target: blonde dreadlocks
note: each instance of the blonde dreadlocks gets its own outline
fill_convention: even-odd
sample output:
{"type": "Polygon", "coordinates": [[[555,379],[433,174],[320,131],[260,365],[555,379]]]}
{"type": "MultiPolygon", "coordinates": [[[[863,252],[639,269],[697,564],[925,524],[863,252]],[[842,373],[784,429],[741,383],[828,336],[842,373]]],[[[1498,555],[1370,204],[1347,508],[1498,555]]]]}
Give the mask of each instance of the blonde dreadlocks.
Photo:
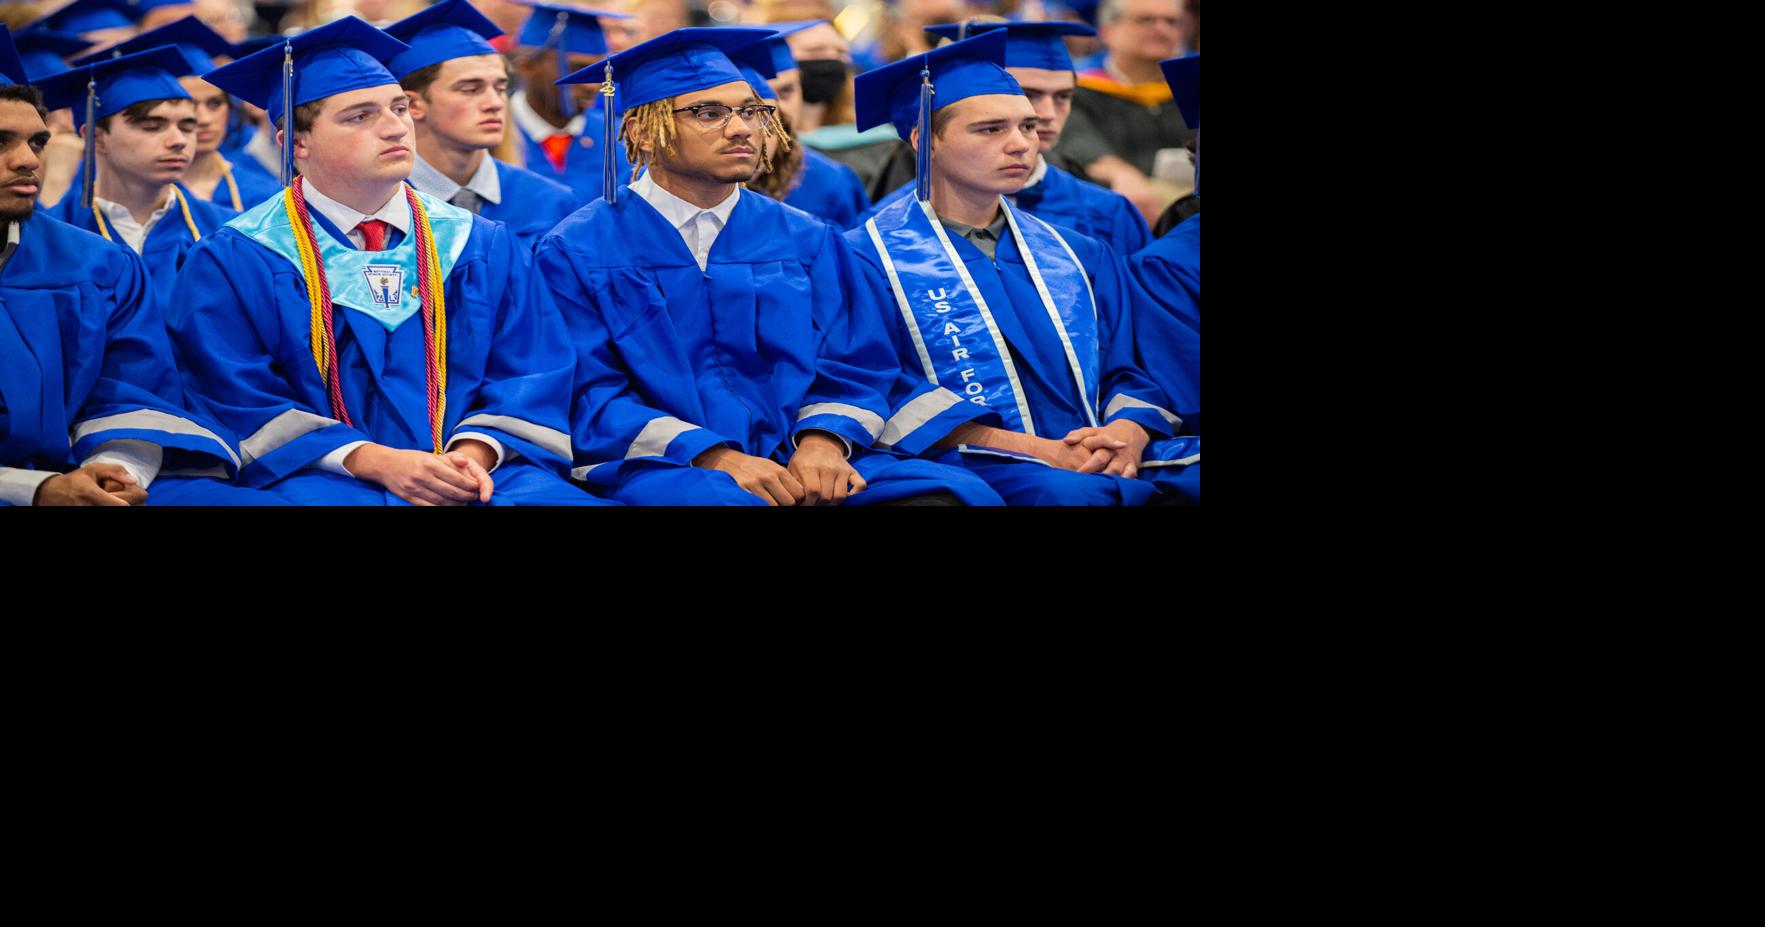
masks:
{"type": "Polygon", "coordinates": [[[767,159],[753,178],[744,185],[749,188],[782,202],[799,186],[803,175],[802,165],[803,157],[801,146],[792,144],[794,132],[787,115],[781,108],[776,114],[779,136],[782,140],[782,158],[775,163],[771,161],[768,144],[767,159]]]}

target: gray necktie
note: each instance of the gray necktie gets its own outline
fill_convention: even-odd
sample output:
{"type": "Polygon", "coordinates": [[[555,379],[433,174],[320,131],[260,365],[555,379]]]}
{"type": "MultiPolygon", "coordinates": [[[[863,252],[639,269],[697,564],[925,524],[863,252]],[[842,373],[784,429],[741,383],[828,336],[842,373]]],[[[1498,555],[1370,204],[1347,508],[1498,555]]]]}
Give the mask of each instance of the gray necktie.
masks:
{"type": "Polygon", "coordinates": [[[463,208],[475,214],[480,212],[482,200],[477,194],[467,188],[461,187],[449,201],[453,205],[463,208]]]}

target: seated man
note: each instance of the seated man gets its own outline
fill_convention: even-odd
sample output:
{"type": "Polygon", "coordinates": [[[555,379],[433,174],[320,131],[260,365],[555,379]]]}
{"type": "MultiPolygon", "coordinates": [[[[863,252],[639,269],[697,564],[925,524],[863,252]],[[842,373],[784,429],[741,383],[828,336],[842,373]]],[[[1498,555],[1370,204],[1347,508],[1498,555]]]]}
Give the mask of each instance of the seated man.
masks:
{"type": "MultiPolygon", "coordinates": [[[[731,52],[729,57],[741,68],[762,99],[775,104],[781,133],[797,151],[796,166],[789,176],[762,176],[748,185],[804,211],[829,221],[842,230],[852,227],[870,204],[862,182],[851,168],[809,147],[798,145],[792,135],[801,101],[800,73],[785,37],[797,31],[823,23],[820,19],[801,22],[771,23],[765,27],[779,31],[771,38],[731,52]]],[[[775,169],[780,159],[774,156],[775,169]]]]}
{"type": "Polygon", "coordinates": [[[568,483],[567,405],[575,363],[561,322],[549,307],[529,303],[522,278],[528,259],[506,227],[422,194],[403,184],[412,164],[407,96],[383,64],[408,47],[352,16],[228,64],[209,75],[210,81],[266,109],[301,177],[278,198],[248,210],[188,254],[167,324],[188,368],[188,390],[242,441],[242,481],[299,502],[346,504],[592,504],[598,501],[568,483]],[[293,60],[292,91],[284,95],[284,60],[293,60]]]}
{"type": "Polygon", "coordinates": [[[197,121],[194,103],[177,78],[190,73],[189,63],[174,47],[166,46],[113,59],[103,52],[77,59],[70,70],[38,82],[49,108],[71,107],[86,146],[87,162],[96,172],[81,171],[81,185],[69,190],[50,212],[56,219],[124,245],[142,256],[149,271],[151,296],[163,312],[182,257],[196,242],[218,231],[232,213],[198,198],[178,183],[194,156],[197,121]],[[95,83],[96,103],[88,103],[89,82],[95,83]]]}
{"type": "Polygon", "coordinates": [[[510,113],[520,137],[524,168],[571,187],[584,204],[602,195],[603,172],[609,160],[618,172],[616,183],[629,182],[631,167],[616,149],[606,152],[605,109],[594,86],[582,85],[561,87],[554,84],[561,77],[593,63],[609,51],[600,19],[628,20],[627,14],[516,0],[535,8],[516,39],[515,65],[523,84],[522,92],[510,99],[510,113]]]}
{"type": "MultiPolygon", "coordinates": [[[[888,390],[898,374],[876,304],[855,282],[850,252],[827,223],[741,187],[764,156],[757,134],[774,132],[770,112],[722,51],[770,35],[769,29],[701,28],[670,32],[608,58],[628,158],[646,169],[643,177],[580,210],[542,239],[535,253],[534,284],[549,291],[568,324],[579,355],[579,378],[572,422],[580,476],[620,500],[638,504],[855,504],[939,500],[998,504],[997,495],[960,469],[866,451],[882,433],[888,390]]],[[[607,67],[595,65],[565,81],[605,80],[607,67]]]]}
{"type": "MultiPolygon", "coordinates": [[[[1038,149],[1035,166],[1021,189],[1008,195],[1017,207],[1045,221],[1073,229],[1109,245],[1119,255],[1125,256],[1143,248],[1151,239],[1145,219],[1125,197],[1075,176],[1048,162],[1047,155],[1058,143],[1071,112],[1076,77],[1062,36],[1094,34],[1088,26],[1072,22],[972,23],[932,26],[925,31],[954,41],[965,27],[971,35],[999,29],[1007,33],[1005,69],[1019,83],[1037,115],[1038,149]]],[[[866,213],[865,220],[897,200],[914,195],[914,182],[898,188],[866,213]]]]}
{"type": "Polygon", "coordinates": [[[234,451],[210,426],[188,413],[161,319],[147,295],[147,275],[140,256],[51,218],[32,214],[43,163],[39,156],[50,135],[40,97],[15,64],[5,27],[0,25],[0,505],[263,504],[281,504],[281,499],[228,484],[239,463],[234,451]]]}
{"type": "Polygon", "coordinates": [[[874,293],[897,304],[896,343],[905,377],[883,439],[901,452],[957,451],[941,456],[982,476],[1011,504],[1144,504],[1160,493],[1155,485],[1198,459],[1198,439],[1167,440],[1181,421],[1162,391],[1135,361],[1131,306],[1139,297],[1110,247],[1032,216],[1003,199],[1030,172],[1037,149],[1037,116],[1012,77],[1001,68],[1006,34],[993,31],[861,75],[858,80],[859,127],[890,121],[916,148],[925,195],[900,199],[845,237],[866,267],[874,293]],[[930,69],[930,86],[922,86],[921,69],[930,69]]]}
{"type": "Polygon", "coordinates": [[[254,159],[245,156],[235,163],[221,152],[232,111],[231,97],[201,77],[217,67],[216,57],[231,58],[235,47],[195,16],[188,16],[105,50],[108,55],[130,54],[170,44],[186,58],[192,71],[178,81],[193,99],[197,120],[192,159],[180,182],[187,192],[235,213],[279,194],[283,185],[254,159]]]}
{"type": "Polygon", "coordinates": [[[386,33],[410,45],[412,50],[392,60],[390,69],[410,96],[410,112],[415,128],[416,153],[410,183],[419,191],[508,225],[520,245],[530,251],[536,240],[585,202],[569,187],[492,158],[487,151],[502,142],[507,111],[508,78],[506,62],[487,41],[504,33],[464,0],[447,0],[385,28],[386,33]]]}
{"type": "MultiPolygon", "coordinates": [[[[1200,216],[1198,212],[1128,259],[1129,272],[1149,297],[1136,317],[1137,342],[1147,369],[1177,403],[1189,433],[1200,434],[1199,391],[1200,382],[1199,312],[1200,216]]],[[[1187,124],[1195,128],[1199,144],[1199,55],[1160,62],[1187,124]]],[[[1199,166],[1197,161],[1195,200],[1199,201],[1199,166]]]]}

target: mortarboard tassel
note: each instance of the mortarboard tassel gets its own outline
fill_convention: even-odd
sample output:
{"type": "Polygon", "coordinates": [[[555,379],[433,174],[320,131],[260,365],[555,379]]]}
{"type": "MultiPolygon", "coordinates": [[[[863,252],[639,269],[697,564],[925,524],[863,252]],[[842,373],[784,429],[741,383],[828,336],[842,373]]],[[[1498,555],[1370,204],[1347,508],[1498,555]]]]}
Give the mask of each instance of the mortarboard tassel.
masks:
{"type": "Polygon", "coordinates": [[[282,86],[284,115],[282,128],[283,142],[281,149],[281,165],[280,178],[284,189],[293,182],[292,149],[294,99],[293,87],[294,71],[291,42],[285,42],[282,86]]]}
{"type": "Polygon", "coordinates": [[[95,138],[97,130],[95,123],[95,115],[98,101],[95,78],[89,70],[84,118],[84,134],[82,156],[82,169],[81,206],[83,210],[93,208],[96,166],[95,138]]]}
{"type": "MultiPolygon", "coordinates": [[[[561,77],[571,72],[568,63],[568,47],[564,40],[568,22],[568,13],[560,11],[557,15],[556,21],[547,40],[547,45],[553,48],[556,59],[557,74],[561,77]]],[[[571,89],[567,86],[559,88],[560,95],[559,106],[561,114],[567,119],[575,116],[575,106],[571,89]]]]}
{"type": "Polygon", "coordinates": [[[921,71],[922,85],[920,89],[919,118],[919,145],[916,153],[917,181],[916,197],[920,202],[929,201],[929,188],[932,98],[934,91],[929,78],[929,64],[925,64],[921,71]]]}
{"type": "MultiPolygon", "coordinates": [[[[616,195],[617,189],[614,141],[615,129],[614,85],[612,79],[612,66],[609,60],[604,67],[604,77],[600,93],[603,98],[603,195],[611,203],[616,203],[616,195]]],[[[623,158],[623,152],[618,152],[619,156],[623,158]]]]}

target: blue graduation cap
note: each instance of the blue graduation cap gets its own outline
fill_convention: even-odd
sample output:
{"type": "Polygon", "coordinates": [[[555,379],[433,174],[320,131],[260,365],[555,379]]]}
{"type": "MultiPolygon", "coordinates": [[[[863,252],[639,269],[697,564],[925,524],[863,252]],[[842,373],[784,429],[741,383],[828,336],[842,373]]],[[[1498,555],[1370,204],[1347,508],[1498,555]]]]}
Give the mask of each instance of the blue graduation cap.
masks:
{"type": "Polygon", "coordinates": [[[81,52],[93,45],[90,41],[76,34],[33,26],[18,33],[12,37],[13,44],[27,74],[34,80],[54,75],[67,70],[65,59],[81,52]]]}
{"type": "Polygon", "coordinates": [[[969,97],[992,94],[1023,95],[1020,85],[1004,69],[1007,40],[1006,32],[997,29],[865,72],[855,79],[856,127],[860,132],[890,121],[903,141],[910,139],[914,124],[920,128],[921,141],[917,149],[918,199],[929,198],[930,125],[933,114],[941,108],[969,97]]]}
{"type": "Polygon", "coordinates": [[[464,0],[445,0],[384,28],[384,32],[408,44],[411,50],[393,59],[388,66],[390,71],[400,79],[417,70],[452,59],[499,53],[487,40],[503,35],[503,30],[464,0]]]}
{"type": "Polygon", "coordinates": [[[1174,100],[1186,124],[1193,129],[1199,129],[1199,54],[1161,60],[1160,65],[1166,81],[1172,91],[1174,100]]]}
{"type": "Polygon", "coordinates": [[[0,86],[8,86],[18,84],[27,84],[31,82],[21,59],[16,49],[8,27],[0,22],[0,86]]]}
{"type": "Polygon", "coordinates": [[[277,34],[271,34],[262,36],[250,37],[235,43],[229,55],[234,59],[239,59],[272,46],[280,46],[285,39],[285,35],[277,34]]]}
{"type": "Polygon", "coordinates": [[[344,92],[399,83],[384,64],[410,49],[407,45],[352,15],[274,44],[214,70],[204,77],[208,82],[266,110],[273,125],[284,127],[282,179],[284,185],[292,181],[292,125],[283,122],[284,115],[295,107],[344,92]]]}
{"type": "Polygon", "coordinates": [[[546,49],[562,48],[566,53],[602,55],[608,51],[599,19],[630,20],[632,16],[627,13],[576,6],[550,4],[528,0],[511,0],[519,4],[532,7],[534,11],[525,22],[516,40],[517,45],[546,49]]]}
{"type": "Polygon", "coordinates": [[[161,47],[112,58],[106,51],[76,59],[68,71],[37,81],[37,86],[49,110],[72,108],[75,127],[84,127],[83,178],[80,205],[88,209],[92,204],[92,190],[96,175],[95,122],[141,102],[168,99],[191,99],[177,78],[192,73],[189,63],[173,46],[161,47]]]}
{"type": "Polygon", "coordinates": [[[233,45],[201,21],[198,17],[192,15],[162,26],[106,49],[102,53],[113,57],[124,54],[130,54],[165,45],[173,45],[189,60],[193,74],[202,75],[216,68],[212,55],[228,56],[233,53],[233,45]]]}
{"type": "Polygon", "coordinates": [[[76,0],[40,20],[38,24],[53,30],[72,33],[84,33],[107,29],[132,27],[137,24],[149,8],[134,0],[76,0]]]}
{"type": "MultiPolygon", "coordinates": [[[[608,106],[605,121],[604,151],[614,151],[612,142],[618,114],[644,104],[729,83],[750,81],[725,53],[774,36],[774,30],[766,28],[719,27],[687,27],[665,33],[558,79],[557,84],[603,83],[602,95],[614,94],[613,105],[608,106]]],[[[609,202],[615,202],[614,160],[610,154],[603,158],[603,190],[609,202]]]]}
{"type": "Polygon", "coordinates": [[[1024,22],[972,22],[927,26],[925,32],[939,37],[957,41],[989,31],[1002,30],[1007,34],[1005,68],[1020,67],[1059,71],[1073,71],[1074,66],[1062,36],[1069,35],[1094,36],[1097,32],[1089,26],[1080,23],[1061,21],[1024,22]]]}

